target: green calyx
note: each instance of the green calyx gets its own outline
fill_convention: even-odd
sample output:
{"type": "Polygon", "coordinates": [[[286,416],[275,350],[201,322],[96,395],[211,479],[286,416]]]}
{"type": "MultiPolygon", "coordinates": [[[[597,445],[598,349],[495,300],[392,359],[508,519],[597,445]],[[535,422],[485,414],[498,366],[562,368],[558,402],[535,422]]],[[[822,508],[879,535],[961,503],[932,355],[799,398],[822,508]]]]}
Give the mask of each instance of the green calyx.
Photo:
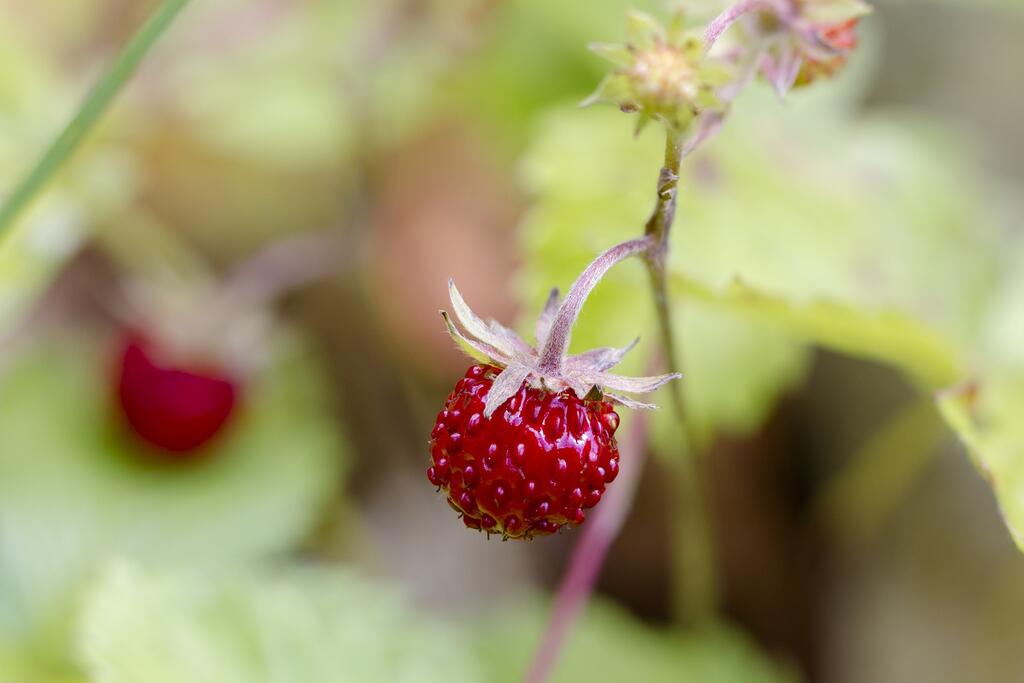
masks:
{"type": "Polygon", "coordinates": [[[653,118],[677,133],[686,130],[697,116],[705,111],[721,109],[724,105],[716,92],[717,88],[731,80],[731,73],[726,66],[707,56],[701,33],[686,29],[681,14],[677,14],[666,28],[650,15],[631,11],[628,16],[628,42],[623,45],[595,44],[590,47],[596,53],[614,63],[618,68],[605,77],[597,89],[583,104],[606,103],[617,105],[623,112],[639,114],[638,132],[653,118]]]}

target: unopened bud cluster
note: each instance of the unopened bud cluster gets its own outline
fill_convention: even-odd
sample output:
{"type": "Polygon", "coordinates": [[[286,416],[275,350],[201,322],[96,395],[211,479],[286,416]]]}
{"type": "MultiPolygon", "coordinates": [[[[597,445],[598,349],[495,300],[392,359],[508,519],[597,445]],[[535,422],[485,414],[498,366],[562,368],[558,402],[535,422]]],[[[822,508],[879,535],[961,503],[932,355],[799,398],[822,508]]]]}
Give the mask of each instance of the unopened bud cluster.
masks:
{"type": "Polygon", "coordinates": [[[687,49],[665,44],[657,44],[650,49],[636,54],[635,62],[624,71],[636,100],[644,106],[656,112],[670,112],[677,109],[693,107],[699,95],[700,85],[696,66],[687,49]]]}
{"type": "Polygon", "coordinates": [[[652,119],[664,124],[673,135],[685,132],[696,119],[720,121],[730,101],[758,73],[782,96],[795,86],[804,86],[836,73],[858,43],[855,30],[859,20],[870,8],[860,0],[745,0],[728,9],[703,30],[686,29],[680,14],[666,27],[644,13],[630,12],[628,38],[626,45],[595,44],[591,49],[618,65],[584,104],[602,102],[614,104],[627,113],[639,113],[638,130],[652,119]],[[719,37],[736,22],[741,22],[744,29],[731,33],[727,49],[713,50],[719,37]]]}
{"type": "Polygon", "coordinates": [[[728,80],[728,75],[723,66],[708,58],[699,34],[682,30],[682,17],[666,28],[644,13],[630,13],[630,40],[624,45],[595,45],[591,48],[620,67],[609,74],[587,102],[605,102],[614,104],[627,113],[640,113],[639,128],[652,119],[676,129],[685,129],[700,112],[721,106],[715,91],[716,86],[728,80]]]}

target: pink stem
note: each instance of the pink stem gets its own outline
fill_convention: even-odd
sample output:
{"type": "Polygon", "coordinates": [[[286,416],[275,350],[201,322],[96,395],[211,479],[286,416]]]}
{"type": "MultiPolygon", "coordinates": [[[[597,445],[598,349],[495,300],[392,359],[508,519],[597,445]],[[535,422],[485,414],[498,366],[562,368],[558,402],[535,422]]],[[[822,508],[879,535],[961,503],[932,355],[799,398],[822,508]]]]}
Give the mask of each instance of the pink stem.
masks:
{"type": "Polygon", "coordinates": [[[559,308],[552,323],[549,335],[541,351],[539,367],[541,371],[554,374],[560,370],[562,360],[568,349],[572,329],[588,296],[601,279],[613,266],[630,257],[647,251],[655,245],[656,241],[651,235],[621,243],[611,248],[596,258],[575,281],[559,308]]]}
{"type": "Polygon", "coordinates": [[[704,113],[698,120],[697,125],[697,129],[691,138],[683,145],[680,156],[681,160],[686,158],[701,145],[720,131],[725,119],[725,112],[710,111],[704,113]]]}
{"type": "Polygon", "coordinates": [[[629,441],[623,444],[620,474],[617,481],[602,504],[586,524],[570,558],[569,565],[560,584],[550,620],[524,683],[544,683],[550,675],[558,659],[567,636],[586,604],[591,593],[610,546],[618,534],[632,505],[646,455],[648,430],[646,413],[638,411],[630,426],[629,441]]]}
{"type": "Polygon", "coordinates": [[[726,9],[707,26],[704,36],[705,50],[709,51],[726,30],[741,17],[753,11],[766,11],[783,17],[789,12],[789,7],[785,0],[742,0],[726,9]]]}
{"type": "Polygon", "coordinates": [[[332,230],[298,235],[277,242],[248,258],[227,275],[204,307],[201,325],[213,334],[223,326],[225,318],[240,310],[255,310],[270,304],[285,293],[344,270],[346,254],[342,236],[332,230]]]}
{"type": "Polygon", "coordinates": [[[261,303],[271,300],[285,292],[326,277],[338,271],[347,254],[344,235],[334,229],[295,235],[277,242],[265,248],[241,263],[226,277],[223,288],[225,296],[234,303],[241,301],[252,303],[261,303]]]}

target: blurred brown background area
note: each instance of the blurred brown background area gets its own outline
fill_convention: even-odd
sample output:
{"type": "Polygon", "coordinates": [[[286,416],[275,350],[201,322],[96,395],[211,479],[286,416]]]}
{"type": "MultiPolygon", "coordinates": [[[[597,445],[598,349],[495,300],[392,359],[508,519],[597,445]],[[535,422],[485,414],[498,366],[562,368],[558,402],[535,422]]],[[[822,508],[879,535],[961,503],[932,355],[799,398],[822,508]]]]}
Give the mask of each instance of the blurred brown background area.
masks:
{"type": "MultiPolygon", "coordinates": [[[[147,164],[161,172],[145,178],[148,208],[215,266],[233,263],[269,239],[286,219],[295,230],[336,227],[344,233],[349,256],[333,278],[290,295],[284,308],[287,319],[308,333],[330,374],[338,420],[348,435],[353,459],[346,491],[361,517],[320,530],[316,553],[349,559],[379,575],[402,578],[425,604],[460,612],[522,594],[533,584],[555,587],[577,534],[526,544],[487,542],[452,522],[450,510],[424,480],[427,438],[436,410],[467,363],[444,332],[437,310],[445,306],[449,276],[473,294],[473,308],[497,319],[514,320],[520,312],[512,283],[520,263],[516,227],[529,202],[517,179],[516,142],[495,146],[473,112],[455,100],[353,167],[336,161],[271,178],[233,158],[217,159],[175,124],[173,110],[156,136],[138,131],[147,164]],[[302,196],[283,213],[256,205],[239,212],[224,203],[269,189],[302,196]]],[[[1007,681],[1024,679],[1019,625],[1024,622],[1024,561],[1005,530],[991,492],[933,413],[915,422],[926,435],[935,432],[934,447],[894,485],[900,492],[869,520],[853,517],[826,498],[858,453],[881,430],[917,400],[899,375],[871,364],[819,351],[808,379],[781,402],[763,428],[751,436],[719,435],[710,450],[712,504],[725,612],[773,652],[798,664],[810,681],[1007,681]]],[[[865,108],[909,105],[958,124],[993,176],[1011,184],[1024,177],[1024,12],[966,3],[877,0],[869,38],[881,44],[865,108]]],[[[669,490],[663,464],[652,458],[632,513],[603,570],[599,590],[655,624],[669,621],[669,490]]],[[[82,64],[120,44],[153,3],[105,1],[97,13],[53,12],[26,0],[3,0],[3,10],[59,48],[67,65],[82,64]]],[[[465,4],[462,32],[447,50],[456,63],[471,60],[504,30],[495,1],[465,4]]],[[[81,254],[48,293],[48,305],[63,307],[81,277],[100,290],[110,285],[111,257],[102,250],[81,254]]],[[[435,19],[419,2],[401,2],[400,37],[435,19]]],[[[372,136],[388,136],[370,120],[372,136]]]]}

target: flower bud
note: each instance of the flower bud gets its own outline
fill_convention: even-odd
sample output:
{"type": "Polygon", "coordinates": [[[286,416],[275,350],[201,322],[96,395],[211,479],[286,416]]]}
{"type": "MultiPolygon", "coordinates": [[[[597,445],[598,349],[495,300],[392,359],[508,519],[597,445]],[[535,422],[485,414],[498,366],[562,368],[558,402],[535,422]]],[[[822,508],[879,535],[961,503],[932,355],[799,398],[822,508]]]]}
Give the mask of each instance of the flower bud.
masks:
{"type": "Polygon", "coordinates": [[[761,73],[782,97],[791,87],[805,86],[820,79],[832,76],[846,64],[849,54],[858,44],[856,29],[860,18],[871,11],[869,6],[860,0],[792,0],[792,10],[774,17],[775,21],[760,23],[764,34],[758,39],[772,41],[773,45],[763,57],[761,73]]]}
{"type": "Polygon", "coordinates": [[[816,35],[824,49],[816,51],[805,50],[803,63],[793,86],[799,87],[808,85],[819,79],[831,77],[845,66],[850,52],[856,48],[859,43],[856,28],[860,19],[856,18],[836,24],[825,25],[817,30],[816,35]]]}
{"type": "Polygon", "coordinates": [[[650,120],[654,119],[677,131],[685,130],[697,115],[706,110],[720,108],[721,104],[714,89],[728,81],[730,75],[723,66],[707,57],[703,41],[699,34],[683,30],[682,16],[677,16],[667,29],[650,16],[633,11],[629,15],[629,42],[624,45],[592,45],[592,50],[616,64],[618,68],[606,77],[596,91],[583,104],[602,102],[616,104],[623,112],[639,114],[638,130],[650,120]]]}

